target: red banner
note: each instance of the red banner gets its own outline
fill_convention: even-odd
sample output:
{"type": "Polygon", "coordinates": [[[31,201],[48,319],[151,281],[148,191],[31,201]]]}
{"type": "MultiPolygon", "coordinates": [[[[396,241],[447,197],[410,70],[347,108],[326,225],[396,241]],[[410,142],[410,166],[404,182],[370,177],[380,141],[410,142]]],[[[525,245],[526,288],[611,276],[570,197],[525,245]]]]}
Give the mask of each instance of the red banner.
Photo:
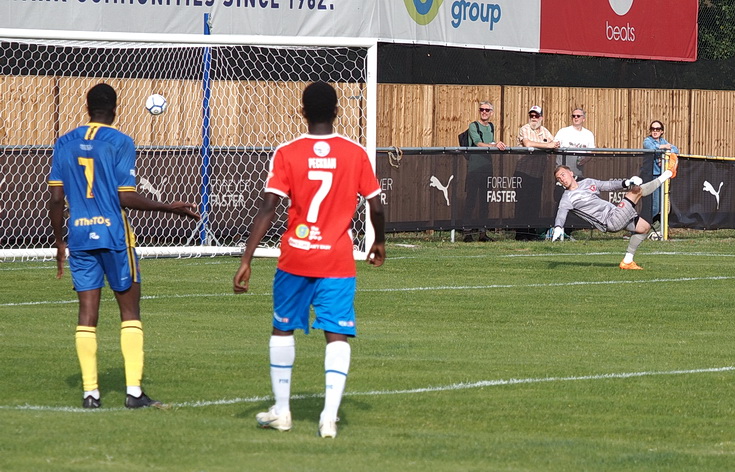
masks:
{"type": "Polygon", "coordinates": [[[697,42],[698,0],[693,0],[541,0],[540,52],[583,55],[683,61],[695,61],[697,57],[697,42]]]}

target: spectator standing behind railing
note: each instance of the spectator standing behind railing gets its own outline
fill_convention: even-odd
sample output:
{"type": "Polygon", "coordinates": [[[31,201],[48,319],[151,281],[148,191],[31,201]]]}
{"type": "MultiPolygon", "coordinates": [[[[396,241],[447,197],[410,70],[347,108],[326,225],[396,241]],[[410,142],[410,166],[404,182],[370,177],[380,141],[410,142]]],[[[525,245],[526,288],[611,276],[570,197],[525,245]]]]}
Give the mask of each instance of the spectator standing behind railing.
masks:
{"type": "MultiPolygon", "coordinates": [[[[573,125],[560,129],[557,133],[554,139],[560,143],[560,148],[595,148],[595,136],[591,131],[583,126],[586,121],[586,113],[584,109],[578,107],[572,110],[571,117],[573,125]]],[[[580,180],[584,178],[584,165],[592,158],[573,154],[558,154],[556,160],[556,166],[565,165],[572,171],[576,180],[580,180]]],[[[559,202],[564,192],[563,186],[557,185],[554,190],[554,196],[555,202],[559,202]]],[[[568,234],[574,229],[570,227],[563,230],[568,234]]]]}
{"type": "MultiPolygon", "coordinates": [[[[664,131],[664,126],[662,122],[658,120],[651,121],[649,129],[650,134],[644,139],[643,146],[644,149],[649,149],[669,151],[679,155],[679,149],[674,145],[670,143],[663,137],[664,131]]],[[[657,191],[651,194],[651,198],[644,200],[644,207],[642,214],[647,216],[650,210],[650,216],[649,221],[653,221],[653,228],[658,231],[660,227],[660,217],[661,195],[662,189],[658,189],[657,191]]],[[[640,172],[640,176],[645,180],[651,180],[661,175],[661,154],[644,156],[642,166],[640,172]]]]}
{"type": "MultiPolygon", "coordinates": [[[[487,191],[488,180],[493,174],[491,155],[486,153],[480,154],[475,154],[468,155],[467,177],[465,187],[467,196],[465,202],[463,224],[463,241],[468,242],[473,242],[473,232],[478,232],[478,241],[482,242],[489,241],[485,227],[476,228],[471,224],[475,208],[479,207],[477,221],[487,220],[488,214],[488,208],[486,195],[487,191]]],[[[494,106],[488,101],[481,101],[479,107],[479,120],[469,124],[469,147],[496,147],[501,150],[506,150],[506,145],[502,142],[495,142],[494,127],[490,121],[494,112],[494,106]]]]}
{"type": "MultiPolygon", "coordinates": [[[[557,133],[554,139],[560,143],[560,148],[596,148],[594,134],[588,129],[583,126],[586,120],[586,112],[581,108],[575,108],[572,112],[571,116],[573,125],[560,129],[557,133]]],[[[557,155],[556,165],[565,165],[571,169],[577,179],[580,179],[584,177],[583,167],[590,158],[574,155],[557,155]]]]}
{"type": "MultiPolygon", "coordinates": [[[[536,221],[541,203],[543,176],[549,160],[546,156],[532,155],[525,155],[518,159],[514,176],[520,179],[521,184],[517,191],[517,201],[515,205],[515,217],[517,224],[521,224],[525,221],[536,221]]],[[[543,126],[543,109],[539,106],[532,106],[528,111],[529,122],[521,127],[517,138],[520,145],[525,147],[554,150],[559,148],[560,143],[556,141],[550,131],[543,126]]],[[[532,230],[522,228],[516,231],[516,240],[522,240],[536,239],[538,235],[532,230]]]]}

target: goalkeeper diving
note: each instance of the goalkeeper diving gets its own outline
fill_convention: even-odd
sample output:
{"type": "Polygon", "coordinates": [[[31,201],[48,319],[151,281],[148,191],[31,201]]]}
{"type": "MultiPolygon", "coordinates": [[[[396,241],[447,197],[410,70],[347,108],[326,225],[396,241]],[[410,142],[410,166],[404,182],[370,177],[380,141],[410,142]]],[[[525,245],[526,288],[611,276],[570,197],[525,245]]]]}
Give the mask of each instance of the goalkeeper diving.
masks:
{"type": "Polygon", "coordinates": [[[619,265],[622,270],[641,270],[634,260],[635,252],[651,229],[651,224],[637,214],[635,207],[642,197],[652,194],[667,180],[677,175],[678,159],[675,154],[671,154],[664,172],[654,180],[644,183],[640,177],[636,176],[623,180],[610,180],[606,181],[586,178],[578,182],[570,168],[563,165],[557,166],[554,172],[555,179],[565,190],[560,200],[554,225],[552,241],[556,241],[563,237],[566,218],[570,211],[604,232],[614,232],[626,229],[632,233],[625,256],[619,265]],[[627,190],[621,202],[616,205],[599,197],[601,191],[618,191],[627,190]]]}

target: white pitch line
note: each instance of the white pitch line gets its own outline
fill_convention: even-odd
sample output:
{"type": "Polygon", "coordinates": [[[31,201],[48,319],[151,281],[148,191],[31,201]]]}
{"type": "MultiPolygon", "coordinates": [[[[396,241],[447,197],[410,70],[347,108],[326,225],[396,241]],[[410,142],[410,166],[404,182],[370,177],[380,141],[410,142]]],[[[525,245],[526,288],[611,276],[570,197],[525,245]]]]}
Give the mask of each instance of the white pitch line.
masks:
{"type": "MultiPolygon", "coordinates": [[[[490,258],[517,258],[546,257],[573,257],[619,255],[620,251],[611,252],[547,253],[515,253],[495,255],[483,253],[463,256],[454,254],[449,254],[445,255],[439,254],[431,256],[440,259],[490,258]]],[[[703,257],[735,257],[733,253],[684,252],[670,251],[640,251],[638,255],[657,255],[703,257]]],[[[0,265],[0,272],[9,271],[23,271],[33,269],[42,270],[55,271],[56,267],[55,263],[50,262],[46,265],[26,266],[22,266],[23,262],[18,262],[19,266],[14,266],[15,262],[9,262],[8,265],[0,265]]],[[[182,265],[225,265],[236,267],[237,263],[232,261],[232,259],[224,260],[209,260],[212,258],[192,258],[179,260],[182,265]]],[[[388,257],[388,261],[409,260],[421,258],[424,256],[405,255],[405,256],[388,257]]]]}
{"type": "MultiPolygon", "coordinates": [[[[204,293],[202,294],[183,294],[161,295],[141,296],[141,300],[150,300],[186,298],[199,298],[214,297],[235,296],[235,293],[204,293]]],[[[8,303],[4,303],[0,304],[0,307],[10,307],[27,306],[44,305],[63,304],[78,303],[78,300],[74,299],[75,300],[56,300],[8,303]]],[[[270,293],[257,294],[250,293],[239,295],[240,296],[255,296],[270,295],[270,293]]],[[[116,301],[111,297],[106,298],[101,298],[102,302],[116,301]]]]}
{"type": "Polygon", "coordinates": [[[484,289],[507,288],[533,288],[556,287],[591,285],[643,284],[648,283],[677,282],[681,282],[707,280],[724,280],[735,279],[735,276],[713,276],[709,277],[693,277],[662,279],[638,280],[598,281],[579,281],[541,284],[500,284],[469,286],[445,286],[423,287],[397,288],[366,289],[358,290],[360,292],[403,292],[420,291],[443,290],[469,290],[484,289]]]}
{"type": "MultiPolygon", "coordinates": [[[[710,280],[714,281],[735,279],[735,276],[712,276],[710,277],[692,277],[638,280],[596,281],[579,281],[539,284],[502,284],[450,286],[435,286],[394,288],[357,289],[358,292],[412,292],[435,291],[494,289],[507,288],[537,288],[594,285],[638,284],[655,283],[682,282],[710,280]]],[[[161,300],[183,298],[216,297],[238,296],[242,297],[253,296],[270,296],[271,292],[257,293],[250,292],[246,294],[236,295],[232,293],[179,294],[142,296],[141,300],[161,300]]],[[[77,300],[58,300],[52,301],[16,302],[0,304],[0,307],[11,307],[45,305],[77,303],[77,300]]],[[[106,298],[101,301],[113,301],[113,298],[106,298]]]]}
{"type": "Polygon", "coordinates": [[[33,269],[44,270],[48,270],[50,274],[52,270],[56,271],[56,266],[55,263],[52,267],[51,265],[45,266],[0,266],[0,272],[13,271],[27,271],[33,269]]]}
{"type": "MultiPolygon", "coordinates": [[[[564,257],[574,257],[620,255],[621,251],[613,252],[587,252],[573,253],[569,252],[565,253],[558,252],[552,253],[515,253],[495,255],[489,254],[456,255],[454,254],[431,256],[437,259],[455,259],[478,258],[509,258],[564,257]]],[[[641,251],[637,254],[642,256],[657,255],[681,256],[702,257],[735,257],[735,254],[729,253],[682,252],[670,251],[653,251],[649,252],[641,251]]],[[[420,255],[406,255],[408,256],[388,257],[386,261],[414,259],[419,259],[425,257],[420,255]]]]}
{"type": "MultiPolygon", "coordinates": [[[[556,377],[488,380],[473,382],[456,383],[449,385],[397,390],[378,390],[362,392],[345,392],[343,396],[378,396],[429,393],[454,391],[488,387],[555,382],[564,382],[598,380],[623,379],[654,376],[699,374],[735,371],[735,365],[722,367],[665,371],[652,371],[600,374],[593,375],[556,377]]],[[[238,398],[209,401],[184,402],[167,404],[171,408],[195,408],[213,406],[220,406],[245,403],[258,403],[272,400],[272,396],[256,396],[254,397],[238,398]]],[[[32,405],[0,405],[0,410],[67,412],[83,412],[87,413],[100,412],[121,411],[126,409],[122,407],[106,408],[92,410],[76,407],[56,407],[32,405]]],[[[323,393],[292,395],[290,399],[295,400],[315,398],[324,398],[323,393]]]]}
{"type": "MultiPolygon", "coordinates": [[[[496,256],[501,258],[524,257],[574,256],[588,256],[611,255],[616,255],[621,253],[619,252],[586,252],[584,253],[562,253],[516,254],[508,254],[496,256]]],[[[670,251],[654,251],[650,252],[641,252],[640,255],[664,255],[681,256],[704,257],[735,257],[735,254],[715,253],[701,253],[697,252],[693,253],[685,253],[670,251]]]]}

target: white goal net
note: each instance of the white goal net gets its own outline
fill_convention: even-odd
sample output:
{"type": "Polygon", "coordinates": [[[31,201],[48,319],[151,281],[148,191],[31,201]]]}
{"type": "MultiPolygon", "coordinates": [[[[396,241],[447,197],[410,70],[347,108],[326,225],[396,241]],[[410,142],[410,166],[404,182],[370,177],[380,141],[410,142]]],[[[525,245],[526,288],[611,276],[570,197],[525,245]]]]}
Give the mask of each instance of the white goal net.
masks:
{"type": "MultiPolygon", "coordinates": [[[[197,204],[202,220],[198,223],[168,214],[129,211],[140,253],[143,257],[239,254],[259,205],[272,148],[307,131],[300,110],[301,93],[306,84],[319,80],[331,83],[338,91],[340,111],[335,130],[367,147],[371,160],[375,153],[375,44],[345,44],[344,38],[331,44],[323,38],[311,38],[322,43],[306,45],[302,39],[227,36],[141,35],[99,39],[45,38],[28,32],[23,38],[9,37],[7,29],[0,36],[0,260],[53,258],[53,237],[47,215],[48,181],[53,143],[59,136],[88,121],[85,105],[87,89],[99,82],[110,83],[118,93],[117,128],[133,137],[138,149],[137,169],[139,193],[160,201],[184,200],[197,204]],[[164,96],[168,104],[166,113],[153,117],[144,107],[146,98],[155,92],[164,96]]],[[[370,240],[365,203],[361,201],[352,224],[356,256],[363,254],[370,240]]],[[[258,255],[275,255],[280,234],[285,230],[287,201],[283,203],[258,255]]]]}

